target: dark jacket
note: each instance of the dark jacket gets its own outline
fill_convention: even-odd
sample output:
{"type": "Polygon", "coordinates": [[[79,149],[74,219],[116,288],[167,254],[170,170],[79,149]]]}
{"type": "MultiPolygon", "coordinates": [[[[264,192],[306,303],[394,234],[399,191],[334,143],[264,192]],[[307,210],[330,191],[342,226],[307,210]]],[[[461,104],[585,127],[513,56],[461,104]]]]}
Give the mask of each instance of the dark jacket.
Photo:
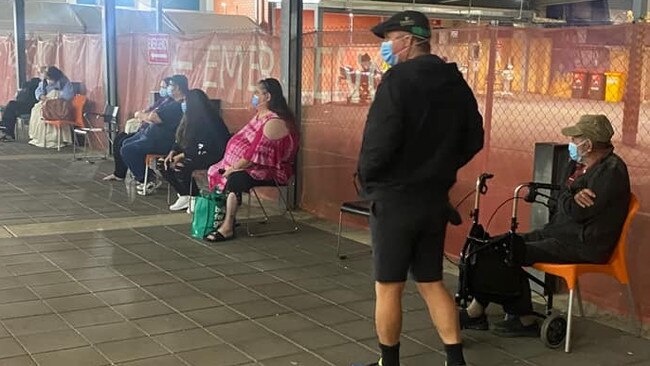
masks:
{"type": "Polygon", "coordinates": [[[178,127],[184,131],[180,133],[182,142],[177,140],[172,149],[178,152],[182,151],[185,155],[185,159],[212,164],[221,160],[223,157],[227,143],[231,136],[230,133],[221,117],[212,118],[206,115],[206,118],[210,118],[213,122],[206,124],[205,130],[196,130],[184,125],[186,120],[178,127]]]}
{"type": "Polygon", "coordinates": [[[438,197],[445,196],[456,180],[457,170],[469,162],[483,146],[483,135],[482,118],[478,110],[476,99],[455,64],[445,62],[435,55],[425,55],[396,65],[386,72],[378,89],[367,118],[358,166],[359,177],[366,199],[377,199],[421,195],[430,193],[438,197]]]}
{"type": "MultiPolygon", "coordinates": [[[[583,175],[577,178],[570,187],[563,185],[563,189],[559,192],[556,205],[551,206],[553,214],[550,221],[542,230],[544,236],[552,237],[567,245],[578,245],[582,256],[587,262],[602,263],[608,261],[618,241],[627,214],[630,197],[630,183],[626,165],[621,158],[612,152],[591,168],[583,175]],[[574,194],[585,188],[591,189],[596,195],[594,206],[587,208],[582,208],[574,201],[574,194]]],[[[576,165],[573,161],[569,166],[563,177],[562,182],[566,182],[568,178],[575,170],[576,165]]]]}
{"type": "Polygon", "coordinates": [[[37,103],[37,99],[35,97],[35,92],[40,82],[40,79],[36,78],[31,79],[31,80],[24,83],[23,86],[18,92],[16,96],[16,101],[20,102],[30,109],[37,103]]]}

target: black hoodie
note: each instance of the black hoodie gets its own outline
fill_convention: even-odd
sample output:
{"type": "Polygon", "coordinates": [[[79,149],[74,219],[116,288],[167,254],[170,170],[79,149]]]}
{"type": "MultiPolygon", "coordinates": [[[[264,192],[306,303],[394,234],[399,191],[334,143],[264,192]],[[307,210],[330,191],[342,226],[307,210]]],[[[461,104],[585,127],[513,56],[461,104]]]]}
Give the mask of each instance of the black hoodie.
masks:
{"type": "Polygon", "coordinates": [[[385,73],[369,111],[365,127],[358,168],[359,177],[365,197],[372,200],[429,194],[436,197],[446,197],[448,191],[455,182],[458,169],[467,164],[482,147],[484,134],[482,120],[475,97],[454,63],[446,63],[436,55],[425,55],[397,64],[385,73]]]}

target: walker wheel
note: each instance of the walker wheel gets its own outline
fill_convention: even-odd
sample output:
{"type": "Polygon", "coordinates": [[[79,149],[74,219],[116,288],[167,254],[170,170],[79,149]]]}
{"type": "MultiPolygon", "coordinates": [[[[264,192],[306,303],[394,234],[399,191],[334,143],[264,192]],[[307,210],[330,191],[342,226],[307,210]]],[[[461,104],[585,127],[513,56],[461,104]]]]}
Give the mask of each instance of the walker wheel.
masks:
{"type": "Polygon", "coordinates": [[[548,348],[555,349],[562,347],[566,338],[567,322],[564,316],[558,313],[553,313],[547,317],[542,324],[540,337],[542,341],[548,348]]]}

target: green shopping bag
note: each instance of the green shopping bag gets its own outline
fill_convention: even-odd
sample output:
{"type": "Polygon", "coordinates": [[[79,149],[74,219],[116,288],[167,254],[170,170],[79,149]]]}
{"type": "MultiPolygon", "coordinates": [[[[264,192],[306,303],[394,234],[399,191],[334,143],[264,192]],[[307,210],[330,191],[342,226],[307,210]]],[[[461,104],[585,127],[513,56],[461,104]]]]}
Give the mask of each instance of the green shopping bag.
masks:
{"type": "Polygon", "coordinates": [[[226,198],[224,194],[216,189],[208,194],[203,193],[199,196],[195,198],[194,213],[191,228],[191,234],[193,238],[202,239],[215,229],[215,224],[224,220],[225,216],[225,208],[226,198]]]}

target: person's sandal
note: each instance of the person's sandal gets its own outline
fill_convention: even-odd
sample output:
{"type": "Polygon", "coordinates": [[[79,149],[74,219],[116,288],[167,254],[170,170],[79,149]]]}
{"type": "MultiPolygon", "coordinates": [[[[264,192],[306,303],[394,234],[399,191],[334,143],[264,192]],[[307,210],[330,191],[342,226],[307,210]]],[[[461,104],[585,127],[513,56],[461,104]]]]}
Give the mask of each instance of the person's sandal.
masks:
{"type": "Polygon", "coordinates": [[[223,236],[223,234],[222,234],[216,230],[214,231],[209,233],[205,238],[206,241],[211,242],[223,242],[231,240],[235,238],[235,234],[233,231],[233,234],[228,237],[223,236]]]}

